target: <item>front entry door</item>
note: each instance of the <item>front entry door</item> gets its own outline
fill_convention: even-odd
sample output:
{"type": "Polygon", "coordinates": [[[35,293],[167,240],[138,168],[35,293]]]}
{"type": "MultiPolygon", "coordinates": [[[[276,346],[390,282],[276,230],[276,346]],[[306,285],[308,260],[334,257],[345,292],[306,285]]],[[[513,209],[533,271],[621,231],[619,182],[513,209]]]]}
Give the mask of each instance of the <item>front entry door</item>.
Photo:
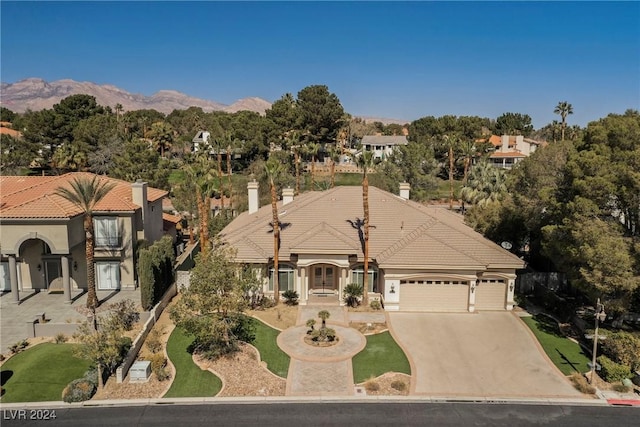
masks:
{"type": "Polygon", "coordinates": [[[61,271],[61,262],[58,258],[54,260],[44,260],[45,267],[45,271],[46,287],[48,290],[54,280],[62,276],[61,271]]]}
{"type": "Polygon", "coordinates": [[[335,276],[334,272],[336,267],[329,265],[317,265],[313,267],[314,271],[314,275],[313,286],[314,290],[319,291],[333,291],[335,288],[335,276]]]}

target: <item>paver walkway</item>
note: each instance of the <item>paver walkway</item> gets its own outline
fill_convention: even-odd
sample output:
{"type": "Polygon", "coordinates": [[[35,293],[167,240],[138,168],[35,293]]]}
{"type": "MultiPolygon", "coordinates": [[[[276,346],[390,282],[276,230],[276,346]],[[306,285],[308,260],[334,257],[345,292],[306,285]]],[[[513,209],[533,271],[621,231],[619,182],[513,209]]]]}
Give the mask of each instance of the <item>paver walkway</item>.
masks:
{"type": "Polygon", "coordinates": [[[286,329],[278,336],[277,343],[291,358],[287,379],[286,396],[351,396],[355,395],[351,358],[365,347],[367,339],[355,329],[348,327],[348,313],[345,307],[306,305],[299,308],[297,320],[298,326],[286,329]],[[313,318],[320,324],[317,314],[321,310],[328,310],[331,316],[327,321],[327,326],[335,330],[340,341],[335,345],[328,347],[315,347],[305,343],[304,338],[308,329],[305,325],[308,319],[313,318]]]}

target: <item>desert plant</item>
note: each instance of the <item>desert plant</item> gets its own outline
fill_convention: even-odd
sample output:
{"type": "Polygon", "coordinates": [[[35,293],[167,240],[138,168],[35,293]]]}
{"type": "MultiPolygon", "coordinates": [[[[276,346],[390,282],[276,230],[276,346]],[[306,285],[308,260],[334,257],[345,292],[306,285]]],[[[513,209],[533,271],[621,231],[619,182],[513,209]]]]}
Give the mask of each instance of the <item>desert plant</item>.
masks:
{"type": "Polygon", "coordinates": [[[82,402],[91,399],[96,390],[96,386],[91,382],[83,378],[73,380],[73,381],[66,386],[62,393],[62,397],[63,401],[69,403],[78,402],[82,402]]]}
{"type": "Polygon", "coordinates": [[[631,372],[630,367],[625,365],[619,364],[613,361],[606,356],[602,356],[598,357],[597,361],[601,366],[601,375],[605,381],[610,382],[620,381],[631,376],[631,372]]]}
{"type": "Polygon", "coordinates": [[[343,297],[346,304],[350,307],[357,307],[360,303],[360,298],[363,294],[363,286],[356,283],[350,283],[345,286],[343,293],[343,297]]]}
{"type": "Polygon", "coordinates": [[[54,342],[57,344],[66,343],[64,342],[68,341],[68,337],[64,334],[62,333],[58,333],[54,338],[54,342]]]}
{"type": "Polygon", "coordinates": [[[288,306],[293,306],[298,304],[299,295],[298,294],[295,290],[286,290],[282,295],[285,300],[285,304],[290,305],[288,306]]]}
{"type": "Polygon", "coordinates": [[[631,391],[631,387],[629,387],[625,385],[620,383],[617,383],[612,386],[612,387],[614,391],[621,393],[627,393],[631,391]]]}
{"type": "Polygon", "coordinates": [[[382,307],[380,301],[376,299],[371,301],[370,304],[371,309],[376,310],[381,310],[382,307]]]}
{"type": "Polygon", "coordinates": [[[16,354],[24,350],[28,345],[28,341],[25,339],[22,340],[17,342],[10,346],[9,349],[12,354],[16,354]]]}
{"type": "Polygon", "coordinates": [[[314,331],[314,327],[316,323],[316,320],[314,319],[308,319],[306,323],[306,326],[311,329],[307,332],[308,334],[314,331]]]}
{"type": "Polygon", "coordinates": [[[330,317],[330,313],[326,310],[322,310],[318,312],[318,316],[322,321],[322,328],[325,328],[326,326],[326,320],[330,317]]]}
{"type": "Polygon", "coordinates": [[[377,383],[374,379],[370,379],[366,381],[364,385],[365,389],[369,392],[378,391],[380,390],[380,386],[378,382],[377,383]]]}
{"type": "Polygon", "coordinates": [[[162,382],[170,378],[170,374],[167,368],[163,366],[163,367],[154,372],[154,375],[155,373],[157,379],[162,382]]]}
{"type": "Polygon", "coordinates": [[[6,358],[3,354],[0,354],[0,361],[4,361],[6,358]]]}
{"type": "Polygon", "coordinates": [[[151,368],[154,373],[155,373],[166,366],[167,360],[163,353],[157,353],[152,355],[149,359],[151,363],[151,368]]]}
{"type": "Polygon", "coordinates": [[[148,335],[145,344],[148,350],[152,353],[158,353],[162,350],[163,346],[161,338],[163,331],[157,328],[153,328],[148,335]]]}
{"type": "Polygon", "coordinates": [[[575,388],[582,393],[587,394],[596,394],[596,388],[589,384],[583,374],[576,372],[569,377],[575,388]]]}
{"type": "Polygon", "coordinates": [[[112,316],[110,316],[111,321],[115,322],[117,327],[126,331],[130,331],[133,327],[133,325],[140,319],[139,313],[136,309],[135,303],[130,299],[126,299],[109,305],[109,309],[112,310],[112,316]]]}
{"type": "Polygon", "coordinates": [[[400,380],[395,380],[391,383],[391,387],[396,390],[399,391],[405,391],[407,386],[405,382],[400,380]]]}

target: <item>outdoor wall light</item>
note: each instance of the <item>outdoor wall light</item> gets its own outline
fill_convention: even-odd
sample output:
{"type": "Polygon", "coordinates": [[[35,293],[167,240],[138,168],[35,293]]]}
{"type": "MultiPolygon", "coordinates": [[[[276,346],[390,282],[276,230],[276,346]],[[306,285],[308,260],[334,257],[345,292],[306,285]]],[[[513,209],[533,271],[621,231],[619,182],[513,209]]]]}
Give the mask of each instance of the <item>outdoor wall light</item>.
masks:
{"type": "Polygon", "coordinates": [[[391,284],[390,294],[391,293],[395,293],[395,284],[391,284]]]}
{"type": "Polygon", "coordinates": [[[40,271],[42,270],[42,268],[41,264],[38,264],[37,266],[37,270],[40,271]]]}
{"type": "Polygon", "coordinates": [[[73,265],[73,270],[76,271],[78,270],[78,265],[77,261],[74,260],[73,265]]]}
{"type": "Polygon", "coordinates": [[[514,288],[514,286],[513,281],[509,286],[509,291],[512,292],[513,292],[514,288]]]}
{"type": "Polygon", "coordinates": [[[474,283],[472,283],[470,289],[472,294],[473,292],[474,294],[475,288],[476,287],[474,283]]]}

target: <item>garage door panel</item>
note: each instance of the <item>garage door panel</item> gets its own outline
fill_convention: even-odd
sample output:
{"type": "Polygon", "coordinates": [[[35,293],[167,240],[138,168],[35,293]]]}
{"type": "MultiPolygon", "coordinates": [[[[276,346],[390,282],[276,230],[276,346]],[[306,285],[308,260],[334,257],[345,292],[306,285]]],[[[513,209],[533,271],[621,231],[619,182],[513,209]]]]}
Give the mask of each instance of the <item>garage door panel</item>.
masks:
{"type": "Polygon", "coordinates": [[[400,288],[400,305],[399,309],[402,311],[421,311],[444,312],[466,312],[468,309],[468,286],[464,285],[448,285],[426,284],[402,284],[400,288]]]}
{"type": "Polygon", "coordinates": [[[505,310],[506,292],[506,283],[481,283],[476,289],[475,310],[505,310]]]}

